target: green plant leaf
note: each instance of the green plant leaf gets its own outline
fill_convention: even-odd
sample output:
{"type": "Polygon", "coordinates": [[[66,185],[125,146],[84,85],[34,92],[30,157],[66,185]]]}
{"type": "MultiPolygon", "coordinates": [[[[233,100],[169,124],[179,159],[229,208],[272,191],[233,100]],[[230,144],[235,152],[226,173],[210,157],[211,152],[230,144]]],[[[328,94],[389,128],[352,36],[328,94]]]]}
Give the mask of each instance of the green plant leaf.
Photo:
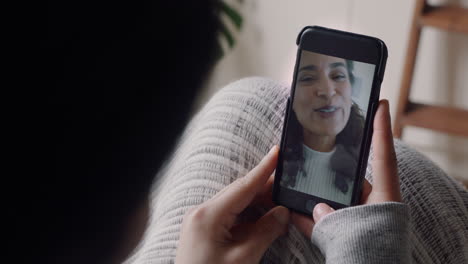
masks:
{"type": "Polygon", "coordinates": [[[223,1],[220,2],[221,6],[221,11],[225,13],[231,20],[238,30],[242,27],[243,19],[241,15],[234,9],[226,3],[223,1]]]}
{"type": "Polygon", "coordinates": [[[222,34],[226,39],[230,48],[232,48],[235,42],[234,38],[227,28],[222,22],[220,25],[220,31],[222,34]]]}

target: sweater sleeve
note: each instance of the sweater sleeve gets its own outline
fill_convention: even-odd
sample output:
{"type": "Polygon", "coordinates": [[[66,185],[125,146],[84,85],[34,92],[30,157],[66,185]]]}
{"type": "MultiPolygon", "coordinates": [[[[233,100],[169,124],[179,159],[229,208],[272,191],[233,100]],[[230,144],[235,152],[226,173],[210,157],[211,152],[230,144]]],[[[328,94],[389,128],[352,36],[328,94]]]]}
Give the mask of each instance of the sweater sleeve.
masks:
{"type": "Polygon", "coordinates": [[[394,263],[411,263],[409,236],[409,223],[410,219],[408,206],[402,203],[394,202],[386,202],[388,203],[358,206],[339,210],[325,217],[315,225],[312,235],[312,243],[317,246],[325,257],[327,263],[339,264],[344,263],[377,263],[381,264],[394,263]]]}

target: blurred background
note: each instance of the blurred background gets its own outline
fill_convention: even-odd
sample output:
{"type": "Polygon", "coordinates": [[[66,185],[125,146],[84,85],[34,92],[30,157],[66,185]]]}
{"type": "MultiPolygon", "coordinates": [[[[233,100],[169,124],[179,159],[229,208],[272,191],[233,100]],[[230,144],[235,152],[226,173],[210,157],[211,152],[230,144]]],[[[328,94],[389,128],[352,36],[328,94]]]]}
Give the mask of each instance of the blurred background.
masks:
{"type": "MultiPolygon", "coordinates": [[[[225,24],[236,43],[231,47],[224,37],[220,40],[225,52],[208,79],[204,90],[197,99],[196,109],[200,108],[216,91],[233,81],[250,76],[262,76],[281,82],[289,86],[291,85],[297,47],[295,42],[297,35],[304,26],[316,25],[368,35],[382,39],[387,45],[389,53],[384,81],[381,90],[381,98],[389,99],[393,119],[395,114],[413,14],[416,0],[297,0],[293,1],[275,0],[224,0],[242,17],[242,25],[240,30],[226,17],[225,24]]],[[[463,34],[444,31],[438,29],[425,27],[421,35],[412,85],[410,98],[423,103],[457,106],[468,110],[468,34],[463,34]]],[[[422,152],[442,168],[448,175],[468,184],[468,138],[449,135],[415,127],[405,127],[402,140],[422,152]]],[[[468,9],[468,0],[436,0],[427,2],[434,5],[447,4],[458,4],[468,9]]]]}

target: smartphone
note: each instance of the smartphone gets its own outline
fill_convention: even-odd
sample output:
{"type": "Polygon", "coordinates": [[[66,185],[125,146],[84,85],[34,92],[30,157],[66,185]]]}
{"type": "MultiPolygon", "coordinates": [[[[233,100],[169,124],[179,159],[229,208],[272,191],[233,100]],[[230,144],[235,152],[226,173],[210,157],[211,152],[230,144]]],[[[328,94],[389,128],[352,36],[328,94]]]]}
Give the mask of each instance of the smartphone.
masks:
{"type": "Polygon", "coordinates": [[[383,80],[387,56],[387,48],[383,41],[377,38],[316,26],[308,26],[301,31],[297,39],[298,48],[292,86],[286,109],[281,141],[279,157],[273,190],[273,201],[277,204],[305,214],[310,215],[317,203],[324,202],[336,209],[355,205],[359,202],[366,169],[373,129],[373,121],[379,100],[380,87],[383,80]]]}

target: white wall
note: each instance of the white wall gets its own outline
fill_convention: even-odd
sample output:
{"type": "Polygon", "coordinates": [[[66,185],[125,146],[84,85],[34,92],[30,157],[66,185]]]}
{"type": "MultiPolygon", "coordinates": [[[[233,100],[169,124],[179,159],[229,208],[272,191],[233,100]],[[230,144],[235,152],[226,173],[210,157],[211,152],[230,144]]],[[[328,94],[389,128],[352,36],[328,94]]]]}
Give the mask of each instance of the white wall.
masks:
{"type": "MultiPolygon", "coordinates": [[[[286,1],[282,0],[249,0],[237,6],[244,17],[244,29],[236,35],[237,44],[218,64],[207,82],[207,88],[197,101],[201,106],[216,90],[230,82],[240,78],[254,75],[267,77],[290,85],[291,81],[296,51],[295,39],[300,30],[307,25],[319,25],[378,37],[387,44],[389,51],[385,77],[380,97],[389,99],[392,113],[395,112],[398,93],[406,50],[410,23],[415,1],[405,0],[329,0],[325,1],[313,0],[286,1]]],[[[461,106],[468,110],[468,36],[444,32],[429,28],[423,31],[411,97],[420,102],[447,104],[461,106]]],[[[468,139],[453,137],[417,128],[409,128],[405,130],[404,140],[430,157],[450,175],[459,178],[468,179],[468,139]]],[[[468,0],[461,0],[461,4],[468,7],[468,0]]],[[[446,1],[431,1],[431,3],[442,3],[446,1]]]]}

